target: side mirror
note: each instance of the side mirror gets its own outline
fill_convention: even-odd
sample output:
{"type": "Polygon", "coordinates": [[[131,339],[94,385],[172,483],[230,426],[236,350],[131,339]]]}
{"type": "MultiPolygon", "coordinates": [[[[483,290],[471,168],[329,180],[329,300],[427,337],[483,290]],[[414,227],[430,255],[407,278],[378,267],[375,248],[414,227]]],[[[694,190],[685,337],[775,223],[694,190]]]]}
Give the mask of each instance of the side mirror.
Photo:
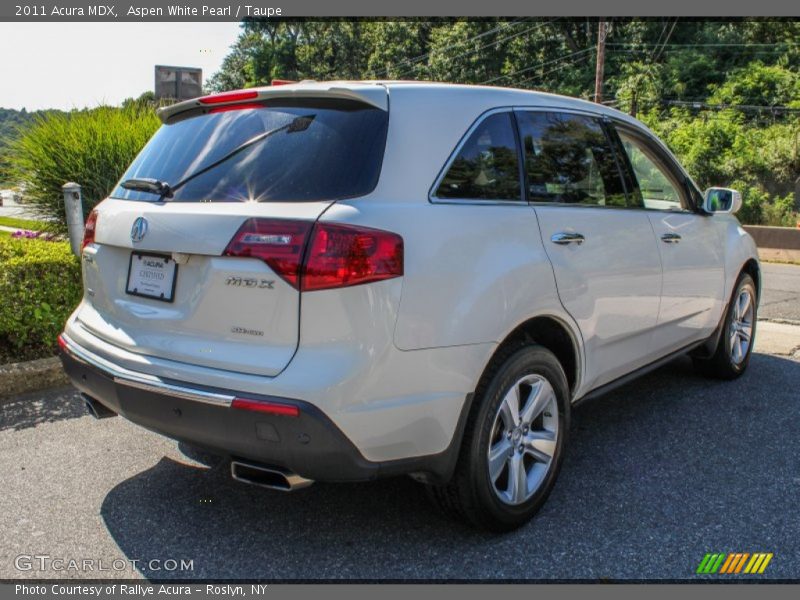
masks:
{"type": "Polygon", "coordinates": [[[735,214],[742,207],[742,196],[739,191],[727,188],[712,187],[707,189],[704,194],[703,211],[710,214],[716,213],[735,214]]]}

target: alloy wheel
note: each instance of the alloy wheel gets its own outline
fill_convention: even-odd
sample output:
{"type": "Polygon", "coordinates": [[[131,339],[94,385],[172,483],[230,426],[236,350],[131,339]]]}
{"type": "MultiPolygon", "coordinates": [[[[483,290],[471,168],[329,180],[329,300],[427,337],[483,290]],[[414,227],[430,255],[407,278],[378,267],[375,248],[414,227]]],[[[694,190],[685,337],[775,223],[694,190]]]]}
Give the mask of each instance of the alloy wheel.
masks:
{"type": "Polygon", "coordinates": [[[487,457],[489,476],[495,493],[502,502],[513,505],[519,505],[531,498],[542,485],[552,465],[559,435],[558,406],[554,389],[545,377],[531,374],[521,378],[509,389],[499,406],[494,419],[487,457]]]}

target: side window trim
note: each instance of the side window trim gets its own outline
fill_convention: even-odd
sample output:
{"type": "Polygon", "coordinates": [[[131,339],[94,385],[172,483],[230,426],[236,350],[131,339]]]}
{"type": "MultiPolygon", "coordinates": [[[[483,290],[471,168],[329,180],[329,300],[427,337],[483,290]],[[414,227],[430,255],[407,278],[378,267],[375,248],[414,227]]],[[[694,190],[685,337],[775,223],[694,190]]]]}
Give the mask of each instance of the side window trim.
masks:
{"type": "MultiPolygon", "coordinates": [[[[509,106],[492,108],[480,114],[463,135],[458,142],[441,169],[429,190],[428,197],[429,203],[438,204],[498,205],[521,206],[527,206],[527,201],[522,194],[520,200],[496,199],[443,198],[436,196],[436,192],[453,164],[475,131],[489,118],[498,114],[509,113],[511,121],[520,171],[518,177],[521,177],[523,168],[521,161],[522,153],[513,108],[509,106]]],[[[518,178],[521,187],[525,180],[518,178]]]]}
{"type": "Polygon", "coordinates": [[[625,190],[627,209],[644,209],[643,198],[638,186],[638,182],[633,171],[619,136],[611,121],[607,116],[603,116],[599,120],[600,125],[612,150],[619,175],[625,190]]]}
{"type": "MultiPolygon", "coordinates": [[[[620,135],[620,131],[635,139],[648,149],[656,158],[657,166],[661,166],[671,177],[681,195],[681,208],[688,212],[696,212],[696,208],[689,184],[689,177],[677,162],[657,143],[652,139],[650,135],[627,123],[614,119],[610,124],[618,141],[618,146],[614,149],[619,152],[629,174],[638,189],[639,183],[627,153],[624,149],[620,135]]],[[[660,210],[643,207],[644,210],[660,210]]]]}

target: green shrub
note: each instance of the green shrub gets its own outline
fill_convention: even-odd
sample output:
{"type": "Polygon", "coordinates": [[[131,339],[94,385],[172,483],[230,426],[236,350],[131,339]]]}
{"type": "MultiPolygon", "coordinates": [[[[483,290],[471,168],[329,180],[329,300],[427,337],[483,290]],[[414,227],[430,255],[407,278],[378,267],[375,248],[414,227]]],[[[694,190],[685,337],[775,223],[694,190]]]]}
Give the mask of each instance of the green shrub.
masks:
{"type": "Polygon", "coordinates": [[[98,202],[107,196],[119,178],[160,124],[153,108],[142,103],[132,102],[121,108],[102,106],[95,109],[39,115],[21,129],[19,135],[9,145],[8,154],[10,178],[25,186],[25,196],[31,207],[45,217],[52,218],[54,227],[61,232],[66,231],[62,192],[63,184],[72,180],[82,186],[84,213],[88,213],[98,202]]]}
{"type": "Polygon", "coordinates": [[[63,329],[64,323],[79,302],[82,296],[81,269],[79,260],[72,254],[68,243],[17,239],[0,236],[0,363],[28,360],[55,355],[57,348],[57,336],[63,329]]]}

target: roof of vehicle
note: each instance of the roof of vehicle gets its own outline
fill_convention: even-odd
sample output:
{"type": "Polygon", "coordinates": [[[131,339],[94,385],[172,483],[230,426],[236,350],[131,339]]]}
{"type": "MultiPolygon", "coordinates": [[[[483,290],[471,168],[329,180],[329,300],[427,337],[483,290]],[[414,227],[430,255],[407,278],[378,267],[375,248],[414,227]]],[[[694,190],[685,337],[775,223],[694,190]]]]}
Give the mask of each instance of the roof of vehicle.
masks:
{"type": "MultiPolygon", "coordinates": [[[[158,115],[165,122],[171,117],[184,111],[212,105],[233,104],[245,100],[236,94],[244,92],[255,95],[248,100],[259,100],[284,97],[330,97],[357,100],[388,111],[392,90],[414,91],[421,103],[442,101],[449,102],[456,98],[487,108],[505,106],[535,106],[582,110],[615,118],[641,125],[638,121],[628,115],[610,107],[580,99],[544,92],[501,87],[418,81],[375,80],[371,81],[308,81],[220,93],[181,102],[159,109],[158,115]]],[[[409,94],[403,94],[407,102],[409,94]]]]}

